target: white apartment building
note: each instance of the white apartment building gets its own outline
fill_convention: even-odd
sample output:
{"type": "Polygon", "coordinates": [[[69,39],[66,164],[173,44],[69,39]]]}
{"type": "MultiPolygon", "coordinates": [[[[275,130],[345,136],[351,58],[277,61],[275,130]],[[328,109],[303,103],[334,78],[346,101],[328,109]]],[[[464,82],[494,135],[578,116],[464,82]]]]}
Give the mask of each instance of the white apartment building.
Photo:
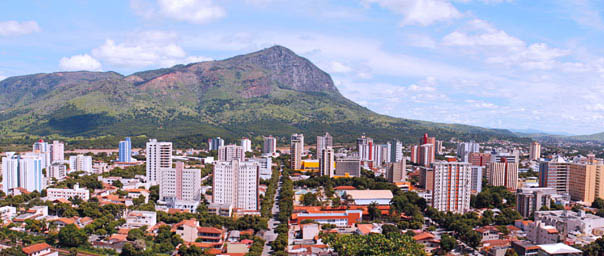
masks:
{"type": "Polygon", "coordinates": [[[231,160],[245,161],[245,152],[243,147],[242,146],[232,145],[227,145],[225,146],[220,146],[218,149],[218,161],[233,161],[231,160]]]}
{"type": "Polygon", "coordinates": [[[7,152],[5,157],[2,158],[2,170],[3,178],[2,183],[3,185],[2,190],[8,195],[9,190],[20,187],[30,192],[37,191],[42,191],[45,187],[42,170],[42,157],[35,155],[29,155],[23,156],[17,155],[13,152],[7,152]]]}
{"type": "Polygon", "coordinates": [[[250,159],[250,161],[253,161],[258,162],[259,166],[259,177],[266,180],[270,179],[272,176],[272,157],[268,156],[264,156],[264,157],[250,159]]]}
{"type": "Polygon", "coordinates": [[[81,155],[74,156],[70,156],[69,159],[69,164],[71,172],[76,171],[83,171],[88,173],[92,173],[93,172],[92,165],[92,157],[83,155],[79,154],[81,155]]]}
{"type": "Polygon", "coordinates": [[[290,163],[290,168],[296,170],[301,169],[301,159],[304,149],[304,135],[302,134],[294,134],[291,136],[290,145],[290,156],[291,154],[290,163]]]}
{"type": "Polygon", "coordinates": [[[246,138],[242,138],[241,141],[241,147],[242,147],[244,152],[252,152],[252,144],[250,139],[246,138]]]}
{"type": "Polygon", "coordinates": [[[201,169],[184,169],[184,162],[176,162],[176,168],[160,168],[159,187],[160,200],[166,202],[171,206],[175,205],[177,201],[199,201],[201,196],[201,169]]]}
{"type": "Polygon", "coordinates": [[[434,179],[432,201],[432,206],[440,211],[449,211],[457,213],[464,213],[470,210],[471,180],[472,171],[469,163],[463,162],[447,162],[442,161],[431,164],[434,172],[434,179]]]}
{"type": "Polygon", "coordinates": [[[172,168],[172,142],[159,142],[155,139],[151,139],[146,145],[146,171],[147,181],[153,184],[157,184],[159,177],[159,173],[160,169],[165,168],[172,168]]]}
{"type": "Polygon", "coordinates": [[[269,137],[263,137],[263,154],[266,155],[272,155],[276,153],[276,138],[272,136],[267,136],[269,137]]]}
{"type": "Polygon", "coordinates": [[[319,158],[320,166],[320,174],[324,176],[334,177],[335,175],[335,157],[333,148],[330,146],[328,146],[321,151],[321,157],[319,158]]]}
{"type": "Polygon", "coordinates": [[[157,215],[155,211],[131,211],[127,213],[125,217],[126,221],[126,225],[131,228],[139,228],[143,226],[151,227],[157,224],[157,215]]]}
{"type": "Polygon", "coordinates": [[[329,147],[333,147],[333,138],[329,133],[325,133],[325,135],[323,136],[317,136],[316,153],[319,159],[320,157],[321,159],[323,150],[327,149],[329,147]]]}
{"type": "Polygon", "coordinates": [[[232,205],[234,209],[249,211],[254,211],[258,210],[258,185],[259,181],[258,176],[259,168],[259,164],[253,161],[243,162],[235,160],[230,162],[219,161],[215,163],[214,167],[213,194],[213,204],[232,205]]]}
{"type": "Polygon", "coordinates": [[[58,199],[64,199],[68,200],[71,198],[79,197],[81,199],[85,201],[88,201],[90,197],[90,193],[88,189],[82,188],[79,187],[79,184],[75,184],[77,185],[74,185],[73,189],[63,188],[48,188],[47,191],[47,200],[52,201],[54,201],[58,199]]]}
{"type": "Polygon", "coordinates": [[[63,162],[56,162],[49,166],[47,170],[47,177],[50,181],[53,177],[54,178],[59,181],[63,180],[67,175],[67,164],[63,162]]]}
{"type": "Polygon", "coordinates": [[[64,144],[59,141],[57,141],[55,140],[50,146],[51,151],[50,160],[51,161],[50,164],[61,161],[64,161],[64,144]]]}

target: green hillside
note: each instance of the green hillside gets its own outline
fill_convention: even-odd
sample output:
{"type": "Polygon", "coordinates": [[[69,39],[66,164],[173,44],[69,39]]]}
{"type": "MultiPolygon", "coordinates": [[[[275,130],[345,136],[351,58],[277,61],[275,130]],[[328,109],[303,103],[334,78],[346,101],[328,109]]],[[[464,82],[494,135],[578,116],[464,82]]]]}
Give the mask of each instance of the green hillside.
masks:
{"type": "Polygon", "coordinates": [[[363,132],[380,141],[395,138],[414,143],[425,131],[442,139],[454,137],[483,141],[492,138],[520,139],[509,131],[489,129],[464,125],[442,124],[396,118],[377,114],[347,99],[340,94],[328,74],[320,70],[310,62],[284,47],[275,46],[261,51],[224,60],[180,65],[169,68],[141,72],[126,76],[111,72],[66,72],[10,77],[0,82],[0,142],[5,143],[28,143],[37,137],[60,138],[76,142],[96,138],[100,141],[112,142],[123,136],[133,136],[142,135],[172,140],[184,145],[196,146],[208,137],[217,136],[234,139],[244,136],[255,138],[269,134],[286,137],[295,132],[304,132],[308,142],[314,141],[314,136],[328,131],[340,142],[351,142],[363,132]]]}

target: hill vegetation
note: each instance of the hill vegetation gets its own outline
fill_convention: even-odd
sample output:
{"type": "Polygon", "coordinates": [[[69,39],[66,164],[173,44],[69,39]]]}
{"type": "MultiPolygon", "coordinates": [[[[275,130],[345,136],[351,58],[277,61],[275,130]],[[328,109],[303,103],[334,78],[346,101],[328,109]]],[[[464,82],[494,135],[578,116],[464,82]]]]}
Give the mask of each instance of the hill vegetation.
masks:
{"type": "Polygon", "coordinates": [[[364,133],[382,142],[393,138],[408,142],[414,142],[425,132],[444,140],[453,137],[483,141],[494,138],[520,139],[509,131],[454,124],[443,124],[389,117],[375,113],[347,99],[340,94],[329,75],[319,69],[309,61],[280,46],[274,46],[260,51],[223,60],[179,65],[169,68],[141,72],[126,76],[113,72],[63,72],[12,77],[0,81],[0,141],[2,145],[14,144],[29,144],[39,137],[67,140],[72,145],[97,147],[101,146],[114,147],[123,136],[144,136],[135,146],[150,137],[174,141],[179,146],[199,146],[209,137],[220,136],[232,141],[244,135],[259,141],[263,135],[281,136],[284,143],[291,133],[304,132],[311,144],[315,136],[329,131],[338,142],[353,142],[355,138],[364,133]]]}

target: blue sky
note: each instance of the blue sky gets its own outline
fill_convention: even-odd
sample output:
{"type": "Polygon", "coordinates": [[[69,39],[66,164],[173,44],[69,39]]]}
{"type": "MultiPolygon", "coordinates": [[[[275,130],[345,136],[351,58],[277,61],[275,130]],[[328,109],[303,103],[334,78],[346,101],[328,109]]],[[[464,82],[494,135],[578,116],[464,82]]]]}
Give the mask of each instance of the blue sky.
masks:
{"type": "Polygon", "coordinates": [[[0,1],[0,78],[33,73],[76,70],[115,71],[126,75],[138,71],[207,60],[220,59],[262,49],[277,44],[290,48],[331,74],[339,90],[347,97],[379,113],[408,118],[451,123],[460,123],[496,128],[529,129],[577,134],[586,134],[604,131],[604,38],[603,3],[596,1],[530,0],[352,0],[340,1],[318,0],[295,1],[277,0],[183,0],[25,1],[0,1]]]}

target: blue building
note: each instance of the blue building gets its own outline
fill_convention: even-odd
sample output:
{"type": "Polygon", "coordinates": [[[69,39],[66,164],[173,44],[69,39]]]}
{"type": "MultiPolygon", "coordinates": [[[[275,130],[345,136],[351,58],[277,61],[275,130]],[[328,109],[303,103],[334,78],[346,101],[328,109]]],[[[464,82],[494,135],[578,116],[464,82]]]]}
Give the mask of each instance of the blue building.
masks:
{"type": "Polygon", "coordinates": [[[220,148],[218,147],[224,146],[224,140],[220,137],[216,137],[208,140],[208,149],[211,150],[217,150],[220,148]]]}
{"type": "Polygon", "coordinates": [[[125,140],[119,142],[119,157],[118,162],[132,162],[132,157],[131,159],[132,154],[131,149],[131,142],[130,137],[126,137],[125,140]]]}

